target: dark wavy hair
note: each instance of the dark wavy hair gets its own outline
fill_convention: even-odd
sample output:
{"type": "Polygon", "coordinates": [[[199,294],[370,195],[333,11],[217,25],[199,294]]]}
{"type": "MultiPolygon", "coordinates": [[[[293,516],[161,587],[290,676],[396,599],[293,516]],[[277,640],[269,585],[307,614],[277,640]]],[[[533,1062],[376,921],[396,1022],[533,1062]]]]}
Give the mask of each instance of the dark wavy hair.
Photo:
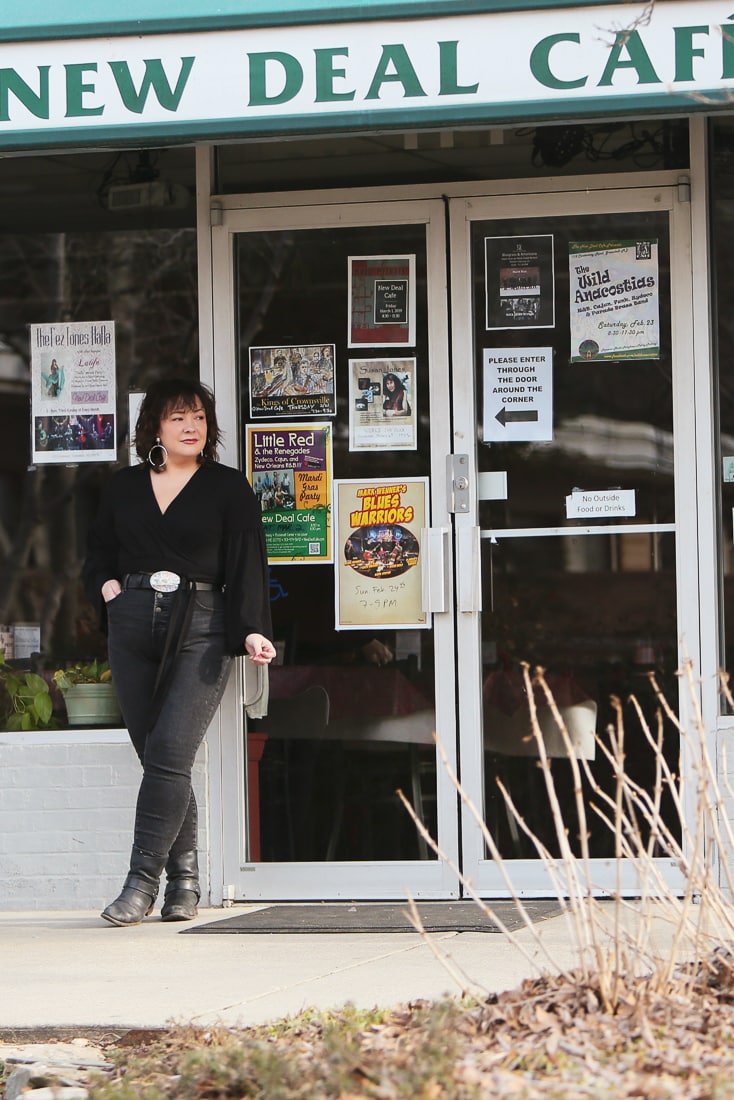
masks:
{"type": "MultiPolygon", "coordinates": [[[[207,441],[199,462],[212,463],[218,460],[218,447],[221,443],[222,434],[217,421],[214,396],[211,390],[198,380],[172,378],[158,380],[149,386],[142,401],[135,429],[135,443],[137,455],[145,463],[159,435],[161,421],[176,409],[194,409],[199,403],[203,406],[207,423],[207,441]]],[[[163,470],[164,463],[151,463],[155,471],[163,470]]],[[[162,457],[161,451],[153,451],[155,457],[162,457]]]]}

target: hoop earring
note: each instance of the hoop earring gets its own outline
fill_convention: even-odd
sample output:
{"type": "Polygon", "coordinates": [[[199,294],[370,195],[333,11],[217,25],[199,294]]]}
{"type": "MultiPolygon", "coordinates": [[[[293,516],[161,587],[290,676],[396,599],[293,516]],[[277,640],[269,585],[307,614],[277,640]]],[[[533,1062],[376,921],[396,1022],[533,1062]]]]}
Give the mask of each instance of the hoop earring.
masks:
{"type": "Polygon", "coordinates": [[[156,437],[156,442],[150,449],[147,458],[148,463],[156,470],[161,470],[165,468],[168,460],[168,453],[166,448],[160,441],[160,437],[156,437]],[[154,451],[158,450],[163,452],[163,461],[154,461],[152,457],[154,451]]]}

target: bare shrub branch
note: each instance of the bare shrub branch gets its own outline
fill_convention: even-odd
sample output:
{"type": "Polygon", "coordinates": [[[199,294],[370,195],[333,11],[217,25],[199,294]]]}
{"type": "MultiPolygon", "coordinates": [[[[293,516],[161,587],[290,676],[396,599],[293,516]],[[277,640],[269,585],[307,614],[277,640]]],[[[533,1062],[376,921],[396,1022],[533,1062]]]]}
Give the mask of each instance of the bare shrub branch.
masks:
{"type": "MultiPolygon", "coordinates": [[[[580,758],[542,669],[522,668],[531,726],[550,811],[557,856],[536,836],[499,777],[494,777],[509,815],[537,853],[570,926],[579,966],[561,975],[582,990],[592,988],[606,1013],[633,1009],[639,1016],[641,1035],[649,1028],[644,1009],[654,996],[679,996],[726,973],[734,981],[734,870],[734,828],[726,811],[725,798],[734,799],[723,752],[722,781],[711,756],[692,663],[686,656],[677,677],[683,686],[684,721],[677,715],[652,673],[648,676],[657,704],[653,727],[635,695],[627,699],[653,760],[651,788],[642,785],[627,772],[623,702],[613,696],[614,722],[596,742],[611,770],[613,787],[603,790],[585,759],[580,758]],[[558,728],[572,770],[574,831],[562,808],[537,713],[536,692],[544,699],[558,728]],[[589,812],[612,835],[614,886],[598,882],[590,849],[589,812]],[[663,751],[666,719],[679,736],[681,766],[676,770],[663,751]],[[669,942],[662,948],[656,938],[666,928],[669,942]],[[634,882],[634,901],[624,896],[634,882]],[[578,855],[570,841],[577,836],[578,855]]],[[[539,956],[557,972],[559,963],[546,948],[512,881],[511,861],[505,860],[481,813],[464,789],[435,734],[440,762],[480,831],[487,850],[534,941],[535,955],[504,924],[458,866],[441,850],[401,792],[397,792],[426,843],[451,869],[467,892],[532,966],[540,969],[539,956]]],[[[727,674],[720,673],[720,691],[734,713],[734,703],[727,674]]],[[[411,921],[427,941],[416,906],[411,900],[411,921]]]]}

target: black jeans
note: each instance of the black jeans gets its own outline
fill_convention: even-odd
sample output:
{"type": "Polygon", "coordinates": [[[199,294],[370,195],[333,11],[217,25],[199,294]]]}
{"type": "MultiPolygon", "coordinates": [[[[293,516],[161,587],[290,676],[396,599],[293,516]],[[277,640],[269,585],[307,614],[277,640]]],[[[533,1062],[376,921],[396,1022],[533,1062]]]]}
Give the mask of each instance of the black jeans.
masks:
{"type": "Polygon", "coordinates": [[[224,595],[217,591],[198,591],[192,594],[193,606],[188,630],[166,682],[162,703],[153,705],[153,694],[177,593],[159,593],[149,589],[127,589],[106,605],[109,628],[109,658],[114,682],[129,735],[144,769],[138,796],[133,843],[143,851],[163,857],[197,849],[197,805],[190,783],[195,756],[224,692],[233,660],[225,651],[224,616],[224,595]]]}

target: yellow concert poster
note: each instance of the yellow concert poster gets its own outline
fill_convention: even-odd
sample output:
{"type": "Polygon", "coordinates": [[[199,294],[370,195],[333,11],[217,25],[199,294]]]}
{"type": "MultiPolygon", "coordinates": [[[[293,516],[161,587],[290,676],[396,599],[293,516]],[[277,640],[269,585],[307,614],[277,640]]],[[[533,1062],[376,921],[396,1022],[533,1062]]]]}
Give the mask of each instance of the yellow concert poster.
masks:
{"type": "Polygon", "coordinates": [[[393,480],[343,480],[335,482],[335,508],[337,517],[335,547],[335,620],[337,629],[361,629],[371,626],[411,629],[430,626],[430,617],[422,608],[422,530],[428,526],[428,478],[398,478],[393,480]]]}

